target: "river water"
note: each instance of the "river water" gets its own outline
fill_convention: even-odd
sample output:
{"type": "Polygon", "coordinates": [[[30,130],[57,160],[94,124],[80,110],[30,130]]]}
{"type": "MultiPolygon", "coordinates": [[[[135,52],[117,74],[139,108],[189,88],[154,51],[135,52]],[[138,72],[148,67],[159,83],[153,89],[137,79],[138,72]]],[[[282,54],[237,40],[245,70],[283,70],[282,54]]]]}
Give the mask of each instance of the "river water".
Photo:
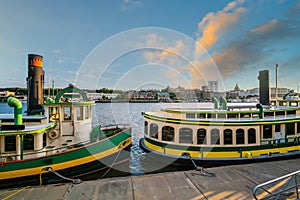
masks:
{"type": "Polygon", "coordinates": [[[142,112],[151,111],[159,111],[163,108],[185,108],[189,107],[198,108],[212,108],[214,104],[208,103],[97,103],[94,110],[93,115],[93,125],[102,124],[102,125],[113,124],[130,124],[132,128],[132,141],[133,145],[131,149],[131,160],[129,166],[129,170],[131,175],[136,175],[160,172],[167,171],[182,170],[177,166],[168,166],[164,163],[154,162],[150,159],[148,159],[138,145],[140,140],[143,136],[144,126],[144,121],[143,117],[142,112]]]}

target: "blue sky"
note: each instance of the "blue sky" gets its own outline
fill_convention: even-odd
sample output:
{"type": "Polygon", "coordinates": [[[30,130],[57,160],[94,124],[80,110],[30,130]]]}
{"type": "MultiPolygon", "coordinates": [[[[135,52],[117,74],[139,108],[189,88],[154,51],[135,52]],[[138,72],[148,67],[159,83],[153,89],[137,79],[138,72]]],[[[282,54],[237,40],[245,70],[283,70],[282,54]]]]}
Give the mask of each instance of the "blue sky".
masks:
{"type": "Polygon", "coordinates": [[[45,85],[49,87],[49,80],[54,79],[56,87],[64,87],[73,82],[80,87],[93,89],[105,87],[119,89],[163,88],[167,86],[176,87],[180,85],[189,88],[199,88],[210,80],[218,80],[223,89],[232,89],[237,82],[242,89],[248,89],[258,86],[257,74],[259,70],[268,69],[270,73],[271,86],[275,84],[275,63],[279,63],[279,86],[297,89],[300,82],[300,1],[292,0],[243,0],[229,1],[221,0],[217,1],[203,0],[185,1],[174,0],[170,1],[114,0],[110,1],[94,0],[81,1],[77,0],[72,1],[2,0],[0,10],[0,87],[8,87],[13,86],[26,87],[25,79],[27,75],[27,54],[32,53],[40,54],[44,57],[45,85]]]}

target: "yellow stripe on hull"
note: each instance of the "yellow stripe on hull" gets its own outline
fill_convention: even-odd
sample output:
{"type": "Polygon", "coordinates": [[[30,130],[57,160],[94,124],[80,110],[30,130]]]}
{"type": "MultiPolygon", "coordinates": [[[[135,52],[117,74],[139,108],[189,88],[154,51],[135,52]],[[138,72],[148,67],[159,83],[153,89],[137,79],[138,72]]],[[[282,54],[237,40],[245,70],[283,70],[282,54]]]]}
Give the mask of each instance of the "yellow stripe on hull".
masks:
{"type": "MultiPolygon", "coordinates": [[[[167,146],[164,148],[150,143],[146,140],[144,140],[144,144],[150,149],[157,152],[168,155],[177,156],[181,157],[183,153],[188,153],[193,158],[221,158],[219,159],[226,158],[240,158],[241,154],[237,151],[207,152],[203,152],[187,150],[180,150],[168,148],[167,146]]],[[[246,158],[250,158],[256,156],[260,156],[265,154],[276,153],[284,154],[290,151],[300,151],[300,145],[296,146],[286,147],[259,150],[243,151],[242,153],[242,157],[246,158]]]]}
{"type": "MultiPolygon", "coordinates": [[[[90,162],[95,161],[113,154],[118,152],[119,150],[124,149],[131,145],[131,140],[132,139],[128,138],[125,145],[122,145],[123,141],[117,146],[106,151],[102,152],[82,158],[56,164],[45,165],[40,167],[11,171],[5,172],[1,172],[0,175],[0,180],[14,178],[24,177],[26,176],[39,175],[45,167],[53,167],[51,168],[57,171],[85,164],[90,162]]],[[[46,173],[48,172],[43,172],[46,173]]]]}

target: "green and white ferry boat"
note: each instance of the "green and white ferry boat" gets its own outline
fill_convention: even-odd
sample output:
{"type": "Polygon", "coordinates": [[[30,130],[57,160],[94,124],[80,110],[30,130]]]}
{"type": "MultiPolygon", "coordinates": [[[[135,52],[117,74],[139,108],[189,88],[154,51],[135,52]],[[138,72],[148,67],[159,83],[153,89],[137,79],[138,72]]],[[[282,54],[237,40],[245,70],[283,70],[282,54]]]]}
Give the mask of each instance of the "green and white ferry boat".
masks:
{"type": "Polygon", "coordinates": [[[157,112],[144,112],[144,136],[140,141],[140,146],[150,157],[160,161],[175,165],[193,166],[193,164],[203,167],[219,166],[267,161],[291,158],[300,157],[300,100],[286,100],[275,101],[266,106],[260,104],[232,106],[229,105],[223,97],[220,101],[213,97],[214,109],[177,108],[163,109],[157,112]]]}
{"type": "Polygon", "coordinates": [[[104,175],[113,167],[117,170],[117,166],[125,163],[129,163],[130,155],[128,151],[131,144],[131,127],[128,125],[122,125],[100,126],[92,127],[92,109],[94,102],[88,100],[84,92],[72,85],[61,90],[54,99],[48,98],[45,103],[41,93],[43,80],[42,61],[42,57],[34,54],[29,54],[28,75],[27,81],[28,89],[28,93],[27,114],[22,114],[22,103],[17,99],[13,97],[9,97],[7,101],[8,105],[14,108],[14,114],[0,114],[0,188],[55,183],[65,180],[71,180],[78,183],[78,179],[92,173],[102,174],[104,175]],[[75,96],[77,101],[61,101],[64,99],[74,99],[75,96]]]}

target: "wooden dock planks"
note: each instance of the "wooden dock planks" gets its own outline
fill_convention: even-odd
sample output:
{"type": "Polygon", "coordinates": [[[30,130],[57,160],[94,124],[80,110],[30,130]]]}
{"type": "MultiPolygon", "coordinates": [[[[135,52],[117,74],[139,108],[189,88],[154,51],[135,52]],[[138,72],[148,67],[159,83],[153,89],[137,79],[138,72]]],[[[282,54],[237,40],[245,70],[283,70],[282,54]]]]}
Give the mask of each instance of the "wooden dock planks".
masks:
{"type": "MultiPolygon", "coordinates": [[[[30,200],[35,199],[117,199],[132,199],[136,200],[153,199],[157,200],[180,199],[190,199],[194,200],[211,199],[236,199],[240,200],[245,199],[253,199],[252,192],[255,185],[259,184],[289,173],[296,171],[300,169],[300,158],[298,159],[241,165],[211,168],[206,170],[216,175],[212,177],[202,176],[199,171],[191,170],[192,171],[170,172],[141,176],[123,177],[97,180],[93,181],[86,181],[76,185],[68,184],[52,185],[37,187],[28,187],[13,189],[0,190],[0,199],[7,199],[11,200],[18,199],[30,200]]],[[[272,187],[271,190],[279,187],[284,183],[280,183],[272,187]]],[[[265,195],[262,191],[261,196],[265,195]]]]}

